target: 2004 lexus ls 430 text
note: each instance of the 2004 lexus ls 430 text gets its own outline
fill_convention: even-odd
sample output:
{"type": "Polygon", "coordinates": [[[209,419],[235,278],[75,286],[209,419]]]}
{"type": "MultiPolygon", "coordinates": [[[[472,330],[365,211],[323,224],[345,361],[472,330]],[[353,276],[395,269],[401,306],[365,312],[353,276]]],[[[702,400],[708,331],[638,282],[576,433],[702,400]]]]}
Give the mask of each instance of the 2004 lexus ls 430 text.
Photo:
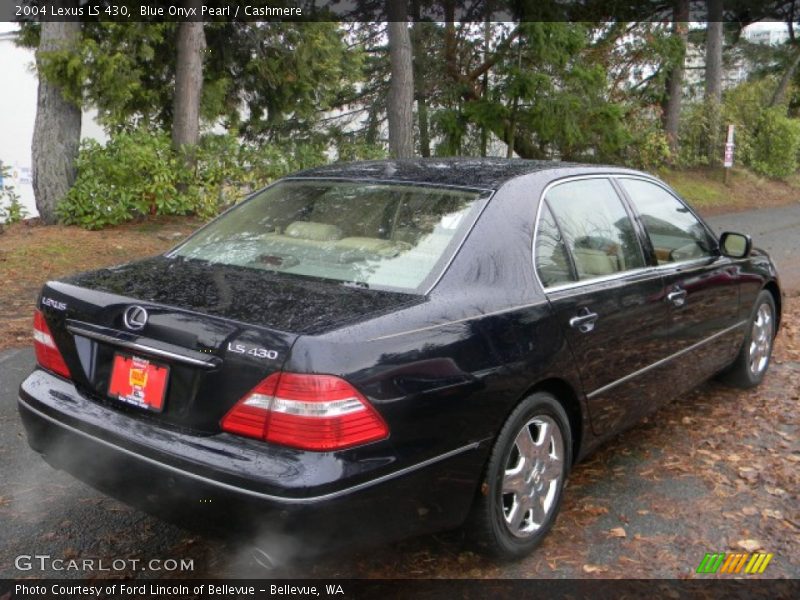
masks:
{"type": "Polygon", "coordinates": [[[781,294],[774,264],[742,234],[725,233],[719,239],[668,186],[643,173],[619,168],[517,160],[459,159],[371,162],[326,166],[286,177],[240,203],[163,256],[49,282],[41,292],[33,326],[38,366],[19,388],[19,408],[31,446],[50,463],[133,503],[145,499],[150,507],[205,511],[210,515],[312,537],[314,548],[337,542],[396,538],[464,525],[479,544],[507,558],[527,554],[552,527],[570,468],[593,447],[715,374],[746,388],[763,379],[780,319],[781,294]]]}

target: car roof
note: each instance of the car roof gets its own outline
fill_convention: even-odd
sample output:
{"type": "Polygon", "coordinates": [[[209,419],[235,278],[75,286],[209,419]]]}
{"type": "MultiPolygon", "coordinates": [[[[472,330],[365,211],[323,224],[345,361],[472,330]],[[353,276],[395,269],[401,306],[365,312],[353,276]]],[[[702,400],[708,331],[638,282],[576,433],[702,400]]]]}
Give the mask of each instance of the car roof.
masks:
{"type": "Polygon", "coordinates": [[[424,159],[384,160],[343,163],[336,163],[304,170],[292,175],[291,178],[335,178],[377,181],[389,181],[423,183],[496,190],[505,183],[520,176],[543,171],[563,171],[564,175],[582,172],[619,172],[642,174],[628,169],[616,167],[554,161],[494,158],[426,158],[424,159]]]}

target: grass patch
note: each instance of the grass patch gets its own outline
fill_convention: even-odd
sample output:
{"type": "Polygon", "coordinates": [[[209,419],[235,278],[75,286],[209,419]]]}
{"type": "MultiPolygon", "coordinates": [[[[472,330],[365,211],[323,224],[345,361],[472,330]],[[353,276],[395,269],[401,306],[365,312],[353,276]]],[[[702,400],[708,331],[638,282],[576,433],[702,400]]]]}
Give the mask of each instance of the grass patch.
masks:
{"type": "Polygon", "coordinates": [[[22,344],[29,343],[31,322],[36,297],[45,282],[73,273],[110,266],[161,253],[176,245],[180,237],[187,235],[201,224],[199,220],[189,217],[159,217],[151,221],[127,224],[100,231],[88,231],[77,227],[32,225],[23,223],[7,226],[0,236],[0,349],[22,344]]]}
{"type": "Polygon", "coordinates": [[[715,214],[772,207],[796,203],[800,200],[800,174],[791,176],[785,180],[777,180],[761,177],[747,170],[734,168],[730,171],[728,184],[724,183],[724,174],[722,169],[702,169],[682,170],[664,169],[658,174],[684,198],[702,214],[715,214]]]}
{"type": "Polygon", "coordinates": [[[698,178],[680,177],[673,178],[673,180],[668,182],[679,194],[693,205],[699,208],[721,205],[725,203],[726,196],[721,184],[698,178]]]}

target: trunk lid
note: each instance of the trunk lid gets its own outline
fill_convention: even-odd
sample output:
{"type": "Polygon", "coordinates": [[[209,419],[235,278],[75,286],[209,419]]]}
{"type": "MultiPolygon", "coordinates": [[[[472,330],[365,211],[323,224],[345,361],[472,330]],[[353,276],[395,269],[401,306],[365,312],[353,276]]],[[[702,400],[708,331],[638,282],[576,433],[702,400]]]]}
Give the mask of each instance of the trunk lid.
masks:
{"type": "Polygon", "coordinates": [[[319,333],[418,300],[420,296],[351,288],[340,284],[307,280],[243,268],[172,258],[158,257],[118,267],[85,273],[44,285],[39,304],[79,391],[98,401],[143,418],[159,420],[166,425],[199,433],[218,433],[220,420],[237,401],[270,374],[281,369],[298,335],[319,333]],[[150,411],[108,396],[116,356],[138,357],[168,369],[163,411],[150,411]],[[132,307],[144,308],[147,316],[140,330],[125,320],[136,321],[132,307]]]}

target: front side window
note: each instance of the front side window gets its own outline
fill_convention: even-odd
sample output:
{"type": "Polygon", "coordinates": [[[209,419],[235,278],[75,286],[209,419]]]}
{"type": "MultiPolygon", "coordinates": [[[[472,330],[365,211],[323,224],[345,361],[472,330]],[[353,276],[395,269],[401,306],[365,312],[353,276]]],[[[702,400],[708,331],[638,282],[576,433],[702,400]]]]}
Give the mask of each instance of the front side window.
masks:
{"type": "Polygon", "coordinates": [[[320,180],[286,180],[268,188],[224,215],[200,231],[170,255],[250,268],[351,283],[356,285],[420,293],[435,280],[469,229],[487,194],[479,191],[398,184],[320,180]]]}
{"type": "Polygon", "coordinates": [[[620,178],[619,182],[630,198],[641,218],[649,237],[659,264],[665,264],[703,258],[712,255],[713,243],[706,229],[682,202],[660,186],[644,180],[620,178]]]}
{"type": "Polygon", "coordinates": [[[598,178],[567,182],[551,188],[545,196],[545,201],[551,210],[575,264],[579,280],[584,280],[606,276],[644,266],[643,254],[632,222],[621,200],[609,180],[598,178]]]}

